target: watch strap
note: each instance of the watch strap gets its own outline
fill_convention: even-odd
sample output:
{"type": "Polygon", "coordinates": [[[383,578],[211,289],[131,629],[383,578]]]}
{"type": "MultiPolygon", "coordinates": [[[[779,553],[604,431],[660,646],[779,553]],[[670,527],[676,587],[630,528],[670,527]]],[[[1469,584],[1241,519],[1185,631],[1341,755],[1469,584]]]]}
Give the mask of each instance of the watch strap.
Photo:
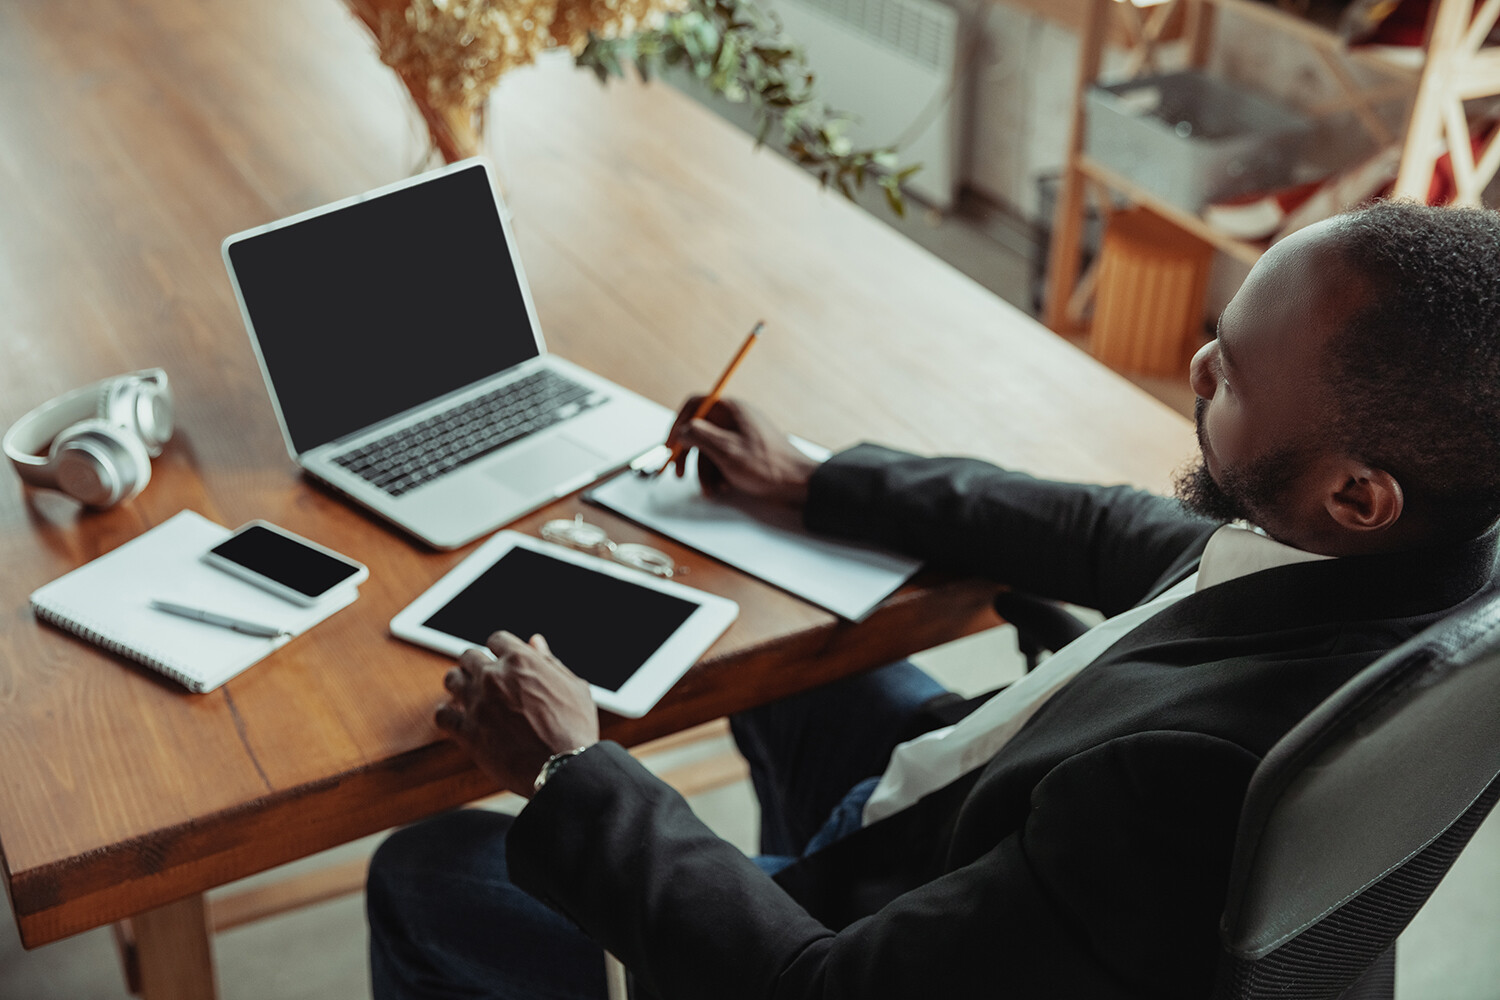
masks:
{"type": "Polygon", "coordinates": [[[589,746],[580,746],[551,755],[542,766],[533,784],[533,794],[539,792],[556,771],[573,758],[587,750],[589,746]]]}

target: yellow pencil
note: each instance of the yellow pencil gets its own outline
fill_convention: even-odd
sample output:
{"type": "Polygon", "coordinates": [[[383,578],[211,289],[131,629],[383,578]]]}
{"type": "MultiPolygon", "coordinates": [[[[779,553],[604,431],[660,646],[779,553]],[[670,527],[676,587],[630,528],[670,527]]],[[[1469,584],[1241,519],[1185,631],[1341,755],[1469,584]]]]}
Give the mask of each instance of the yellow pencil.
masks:
{"type": "MultiPolygon", "coordinates": [[[[757,322],[708,394],[702,401],[693,414],[692,420],[703,419],[719,400],[730,378],[741,363],[760,334],[765,324],[763,320],[757,322]]],[[[676,463],[683,449],[680,442],[674,445],[666,462],[652,476],[658,476],[676,463]]]]}

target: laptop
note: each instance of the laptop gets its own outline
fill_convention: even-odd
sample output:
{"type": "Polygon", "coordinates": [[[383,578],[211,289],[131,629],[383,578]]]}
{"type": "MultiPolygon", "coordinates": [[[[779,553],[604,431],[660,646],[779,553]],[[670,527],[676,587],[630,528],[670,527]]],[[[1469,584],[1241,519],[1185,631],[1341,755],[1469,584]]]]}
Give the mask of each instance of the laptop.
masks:
{"type": "Polygon", "coordinates": [[[664,441],[673,412],[581,367],[548,354],[505,209],[485,162],[472,159],[226,238],[221,250],[289,452],[306,472],[437,549],[456,548],[629,462],[664,441]]]}

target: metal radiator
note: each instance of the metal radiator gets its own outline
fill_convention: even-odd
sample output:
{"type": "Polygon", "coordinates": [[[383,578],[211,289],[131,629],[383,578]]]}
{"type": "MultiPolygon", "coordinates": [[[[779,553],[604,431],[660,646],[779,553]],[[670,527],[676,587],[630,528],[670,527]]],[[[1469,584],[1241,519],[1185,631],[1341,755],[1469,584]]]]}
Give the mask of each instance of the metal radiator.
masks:
{"type": "Polygon", "coordinates": [[[923,168],[904,185],[911,194],[941,211],[950,207],[962,178],[959,144],[960,103],[966,88],[954,86],[959,16],[955,10],[934,0],[774,0],[768,5],[781,17],[789,35],[805,48],[819,94],[831,106],[857,118],[847,133],[856,146],[887,144],[905,135],[902,164],[922,163],[923,168]]]}

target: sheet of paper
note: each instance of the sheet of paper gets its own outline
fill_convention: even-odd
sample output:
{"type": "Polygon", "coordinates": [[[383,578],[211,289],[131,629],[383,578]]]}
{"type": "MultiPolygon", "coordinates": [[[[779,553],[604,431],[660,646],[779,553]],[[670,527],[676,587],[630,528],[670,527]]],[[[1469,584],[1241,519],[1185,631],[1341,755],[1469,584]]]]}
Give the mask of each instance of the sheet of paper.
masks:
{"type": "MultiPolygon", "coordinates": [[[[587,493],[587,499],[852,621],[860,620],[919,569],[921,561],[870,546],[854,544],[813,535],[802,526],[800,512],[781,505],[749,501],[727,501],[705,497],[697,484],[696,452],[689,455],[688,474],[680,479],[669,473],[649,479],[627,471],[587,493]]],[[[797,443],[810,453],[817,447],[797,443]]]]}

